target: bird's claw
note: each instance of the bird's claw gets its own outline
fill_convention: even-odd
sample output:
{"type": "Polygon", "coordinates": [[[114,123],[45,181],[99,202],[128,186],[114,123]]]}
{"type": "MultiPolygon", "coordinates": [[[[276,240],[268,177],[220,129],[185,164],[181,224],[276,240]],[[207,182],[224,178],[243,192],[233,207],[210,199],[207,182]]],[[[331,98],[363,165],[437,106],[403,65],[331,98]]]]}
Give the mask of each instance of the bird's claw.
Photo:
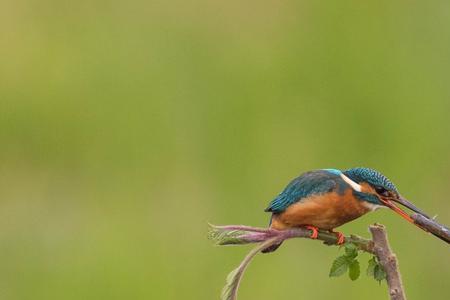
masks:
{"type": "Polygon", "coordinates": [[[311,230],[312,232],[311,236],[309,237],[312,239],[317,239],[318,237],[318,228],[313,226],[305,226],[305,228],[311,230]]]}
{"type": "Polygon", "coordinates": [[[339,232],[331,231],[333,233],[337,236],[337,243],[335,244],[340,245],[341,245],[345,243],[345,237],[343,233],[339,232]]]}

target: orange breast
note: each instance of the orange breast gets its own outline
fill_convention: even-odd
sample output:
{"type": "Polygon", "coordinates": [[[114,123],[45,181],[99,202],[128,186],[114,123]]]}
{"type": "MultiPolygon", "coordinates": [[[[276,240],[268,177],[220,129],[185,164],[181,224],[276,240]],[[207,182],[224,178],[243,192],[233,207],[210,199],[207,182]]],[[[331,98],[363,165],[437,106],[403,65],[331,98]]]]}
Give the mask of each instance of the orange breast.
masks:
{"type": "Polygon", "coordinates": [[[281,230],[293,227],[308,225],[312,225],[321,229],[330,230],[357,218],[371,210],[364,205],[363,201],[356,199],[353,195],[352,190],[348,190],[342,195],[335,193],[330,193],[321,195],[313,196],[298,202],[288,207],[283,213],[274,215],[272,219],[271,228],[281,230]]]}

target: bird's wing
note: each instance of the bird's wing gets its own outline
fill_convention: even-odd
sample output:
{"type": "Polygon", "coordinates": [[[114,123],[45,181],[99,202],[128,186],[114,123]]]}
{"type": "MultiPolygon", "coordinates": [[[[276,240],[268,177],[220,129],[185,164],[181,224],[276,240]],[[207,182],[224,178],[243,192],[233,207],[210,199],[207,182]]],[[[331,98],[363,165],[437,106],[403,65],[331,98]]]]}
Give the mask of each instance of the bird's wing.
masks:
{"type": "Polygon", "coordinates": [[[333,191],[337,187],[340,177],[330,173],[329,172],[320,170],[321,171],[313,171],[305,173],[291,181],[286,187],[275,199],[271,201],[269,205],[265,210],[266,212],[281,213],[288,207],[293,204],[314,194],[321,194],[333,191]]]}

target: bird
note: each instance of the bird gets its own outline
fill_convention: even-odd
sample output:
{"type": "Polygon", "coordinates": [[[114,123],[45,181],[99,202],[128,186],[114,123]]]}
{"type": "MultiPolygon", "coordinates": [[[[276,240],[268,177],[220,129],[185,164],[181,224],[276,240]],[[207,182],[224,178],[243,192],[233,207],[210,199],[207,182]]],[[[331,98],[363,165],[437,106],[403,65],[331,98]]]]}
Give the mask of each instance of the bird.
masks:
{"type": "MultiPolygon", "coordinates": [[[[396,187],[386,176],[371,168],[358,167],[341,171],[337,169],[322,169],[305,172],[290,182],[278,196],[270,202],[265,211],[271,213],[269,228],[277,230],[286,230],[292,228],[303,227],[311,230],[311,239],[317,239],[320,230],[334,233],[337,237],[337,245],[345,244],[345,238],[343,233],[334,231],[334,229],[379,208],[386,207],[391,209],[409,222],[415,224],[410,216],[395,204],[400,204],[429,219],[426,214],[402,196],[396,187]]],[[[277,243],[262,250],[263,254],[275,251],[282,243],[277,243]]]]}

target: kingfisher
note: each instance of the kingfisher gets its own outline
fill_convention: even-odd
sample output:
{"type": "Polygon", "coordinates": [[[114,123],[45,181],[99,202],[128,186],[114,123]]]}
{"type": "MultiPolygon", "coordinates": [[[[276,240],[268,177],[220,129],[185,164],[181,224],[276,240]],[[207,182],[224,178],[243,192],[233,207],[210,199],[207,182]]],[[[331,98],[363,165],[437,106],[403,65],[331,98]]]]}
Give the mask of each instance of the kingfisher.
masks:
{"type": "MultiPolygon", "coordinates": [[[[378,171],[368,168],[359,167],[345,170],[327,169],[316,170],[307,172],[292,180],[285,188],[269,205],[264,211],[271,213],[270,229],[283,230],[298,227],[304,227],[311,230],[311,239],[317,239],[319,230],[329,231],[337,235],[337,244],[345,243],[344,235],[340,232],[334,231],[334,229],[367,213],[382,207],[390,208],[409,222],[414,223],[411,217],[395,204],[400,204],[428,218],[428,216],[405,198],[401,196],[395,185],[385,176],[378,171]]],[[[271,246],[263,250],[264,253],[275,251],[282,243],[271,246]]]]}

